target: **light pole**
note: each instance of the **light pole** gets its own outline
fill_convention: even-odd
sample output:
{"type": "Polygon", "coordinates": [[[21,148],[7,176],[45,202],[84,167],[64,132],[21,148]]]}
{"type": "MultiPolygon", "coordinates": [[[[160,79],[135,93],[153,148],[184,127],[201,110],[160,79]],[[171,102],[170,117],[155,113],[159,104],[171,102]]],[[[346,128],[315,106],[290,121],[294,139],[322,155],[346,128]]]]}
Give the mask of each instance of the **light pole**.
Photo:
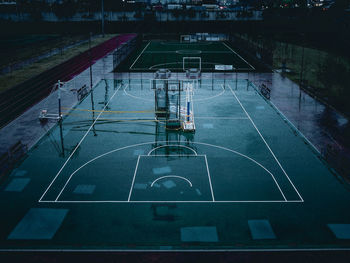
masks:
{"type": "Polygon", "coordinates": [[[104,0],[101,0],[101,19],[102,33],[103,37],[105,37],[104,22],[104,0]]]}

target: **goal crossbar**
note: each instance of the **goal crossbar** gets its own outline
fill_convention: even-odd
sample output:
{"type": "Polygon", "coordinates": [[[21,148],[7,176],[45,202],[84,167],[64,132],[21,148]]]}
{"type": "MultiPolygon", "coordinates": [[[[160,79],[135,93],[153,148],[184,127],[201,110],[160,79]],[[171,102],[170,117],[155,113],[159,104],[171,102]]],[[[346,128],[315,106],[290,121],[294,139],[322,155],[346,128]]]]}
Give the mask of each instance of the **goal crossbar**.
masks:
{"type": "Polygon", "coordinates": [[[201,57],[183,57],[183,71],[186,71],[188,69],[195,68],[199,69],[200,72],[201,70],[201,57]],[[193,66],[187,67],[186,63],[189,63],[187,64],[192,65],[192,63],[196,63],[196,66],[193,66]]]}

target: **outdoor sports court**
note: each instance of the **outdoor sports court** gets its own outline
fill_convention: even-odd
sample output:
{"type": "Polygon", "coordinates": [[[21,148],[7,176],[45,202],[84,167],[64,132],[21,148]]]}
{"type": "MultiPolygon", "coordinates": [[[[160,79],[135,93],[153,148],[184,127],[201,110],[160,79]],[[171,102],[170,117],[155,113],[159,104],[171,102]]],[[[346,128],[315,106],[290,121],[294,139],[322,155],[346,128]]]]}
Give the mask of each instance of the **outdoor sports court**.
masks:
{"type": "MultiPolygon", "coordinates": [[[[215,69],[215,65],[233,65],[233,70],[242,71],[249,71],[254,70],[254,67],[234,50],[230,45],[224,42],[202,42],[184,43],[176,42],[154,41],[144,42],[142,47],[138,50],[133,55],[125,64],[124,69],[130,71],[154,71],[161,68],[166,68],[174,71],[183,71],[183,59],[186,58],[201,57],[201,71],[212,71],[215,69]]],[[[199,68],[199,63],[195,60],[185,61],[185,68],[199,68]]]]}
{"type": "Polygon", "coordinates": [[[154,92],[151,88],[149,79],[102,79],[94,88],[93,92],[72,110],[65,110],[63,121],[42,138],[25,159],[0,186],[0,205],[1,213],[0,244],[2,250],[30,250],[34,249],[55,250],[154,250],[158,251],[191,250],[240,250],[329,249],[350,247],[350,211],[348,207],[350,199],[349,189],[331,172],[313,147],[307,141],[270,102],[262,97],[252,83],[232,78],[220,79],[201,79],[195,89],[193,99],[196,131],[187,133],[177,130],[166,130],[164,122],[155,120],[154,103],[154,92]]]}

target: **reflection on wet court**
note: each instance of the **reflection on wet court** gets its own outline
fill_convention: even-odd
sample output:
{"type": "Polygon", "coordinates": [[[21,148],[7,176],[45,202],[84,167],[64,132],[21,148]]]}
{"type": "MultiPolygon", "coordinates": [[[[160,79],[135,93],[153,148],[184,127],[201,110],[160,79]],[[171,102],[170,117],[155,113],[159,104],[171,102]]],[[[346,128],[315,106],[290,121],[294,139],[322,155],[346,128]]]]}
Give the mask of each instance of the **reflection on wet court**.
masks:
{"type": "Polygon", "coordinates": [[[81,103],[71,110],[64,109],[64,119],[33,148],[20,166],[16,168],[1,187],[1,209],[6,212],[7,219],[0,231],[2,248],[79,249],[80,245],[89,250],[99,246],[109,249],[150,249],[154,250],[199,249],[241,249],[348,248],[350,244],[350,213],[347,208],[350,197],[349,191],[333,174],[314,149],[301,134],[293,128],[275,106],[263,97],[251,82],[229,78],[217,78],[192,81],[177,79],[172,82],[173,93],[167,94],[168,102],[179,111],[163,111],[160,104],[156,107],[156,85],[148,79],[102,79],[81,103]],[[180,124],[188,120],[189,115],[195,124],[195,131],[186,131],[180,124]],[[190,84],[192,108],[186,111],[188,100],[186,94],[190,84]]]}

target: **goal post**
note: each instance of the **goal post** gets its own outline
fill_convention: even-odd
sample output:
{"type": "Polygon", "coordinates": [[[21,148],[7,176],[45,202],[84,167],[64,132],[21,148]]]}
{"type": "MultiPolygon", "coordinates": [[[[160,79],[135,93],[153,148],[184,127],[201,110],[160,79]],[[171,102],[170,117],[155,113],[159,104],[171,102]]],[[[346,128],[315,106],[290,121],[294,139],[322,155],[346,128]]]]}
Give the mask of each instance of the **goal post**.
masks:
{"type": "Polygon", "coordinates": [[[201,57],[183,57],[183,71],[185,71],[191,69],[199,69],[200,72],[201,70],[201,66],[202,62],[201,61],[201,57]]]}

